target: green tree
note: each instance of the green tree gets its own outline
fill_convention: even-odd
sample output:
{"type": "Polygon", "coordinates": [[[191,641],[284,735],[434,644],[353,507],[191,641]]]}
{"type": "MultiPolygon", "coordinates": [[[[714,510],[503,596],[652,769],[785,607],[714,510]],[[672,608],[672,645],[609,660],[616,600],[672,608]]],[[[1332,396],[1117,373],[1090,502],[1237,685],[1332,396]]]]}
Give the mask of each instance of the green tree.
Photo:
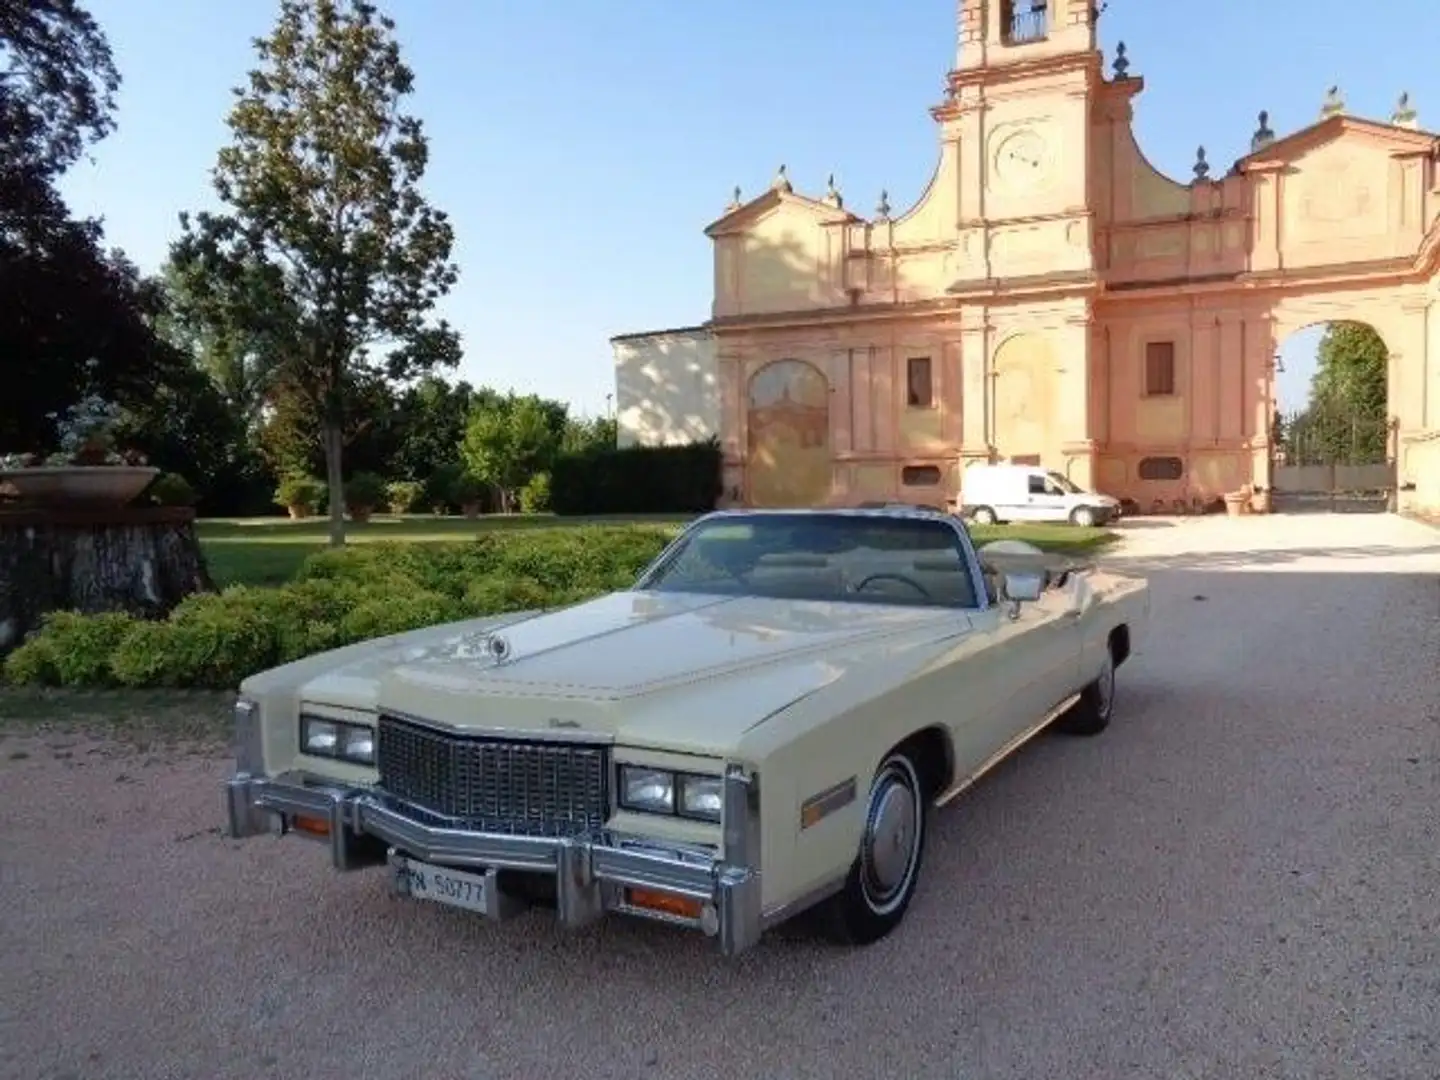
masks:
{"type": "Polygon", "coordinates": [[[275,359],[275,378],[314,419],[322,436],[330,507],[330,543],[344,544],[342,461],[351,390],[376,378],[399,384],[459,360],[459,338],[444,320],[430,321],[434,306],[451,289],[459,273],[450,260],[454,232],[446,216],[429,205],[419,188],[428,161],[428,142],[419,120],[401,110],[415,83],[395,41],[394,22],[367,0],[283,0],[271,36],[255,42],[259,60],[227,118],[232,141],[219,152],[213,184],[225,211],[182,216],[183,235],[172,255],[192,286],[197,309],[211,326],[235,328],[264,343],[275,359]]]}
{"type": "Polygon", "coordinates": [[[1353,322],[1338,322],[1328,325],[1320,343],[1307,406],[1291,423],[1287,438],[1296,461],[1319,463],[1375,464],[1386,460],[1388,449],[1387,376],[1388,352],[1383,340],[1371,326],[1353,322]]]}
{"type": "Polygon", "coordinates": [[[517,494],[536,474],[549,471],[559,450],[560,436],[554,413],[555,405],[535,395],[518,396],[512,393],[502,398],[479,397],[472,407],[460,449],[461,459],[470,474],[496,491],[501,510],[508,513],[513,509],[517,494]]]}

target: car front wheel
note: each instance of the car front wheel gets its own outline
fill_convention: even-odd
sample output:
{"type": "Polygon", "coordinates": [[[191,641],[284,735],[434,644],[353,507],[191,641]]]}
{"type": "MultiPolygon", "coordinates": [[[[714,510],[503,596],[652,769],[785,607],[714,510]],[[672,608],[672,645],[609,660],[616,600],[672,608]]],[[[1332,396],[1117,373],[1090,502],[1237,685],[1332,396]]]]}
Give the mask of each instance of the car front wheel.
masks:
{"type": "Polygon", "coordinates": [[[882,763],[870,787],[859,851],[840,892],[827,901],[826,920],[831,937],[845,944],[870,944],[886,936],[901,922],[916,890],[923,854],[928,818],[928,802],[916,763],[906,748],[893,750],[882,763]]]}
{"type": "Polygon", "coordinates": [[[1075,509],[1070,516],[1073,524],[1080,527],[1092,527],[1095,523],[1096,518],[1095,511],[1089,507],[1083,506],[1075,509]]]}
{"type": "Polygon", "coordinates": [[[995,524],[997,519],[995,512],[989,507],[982,506],[975,508],[972,514],[972,519],[976,524],[987,526],[995,524]]]}
{"type": "Polygon", "coordinates": [[[1115,695],[1115,666],[1112,651],[1106,648],[1103,666],[1097,678],[1084,688],[1078,701],[1058,719],[1054,725],[1055,730],[1065,734],[1089,736],[1098,735],[1109,726],[1113,712],[1115,695]]]}

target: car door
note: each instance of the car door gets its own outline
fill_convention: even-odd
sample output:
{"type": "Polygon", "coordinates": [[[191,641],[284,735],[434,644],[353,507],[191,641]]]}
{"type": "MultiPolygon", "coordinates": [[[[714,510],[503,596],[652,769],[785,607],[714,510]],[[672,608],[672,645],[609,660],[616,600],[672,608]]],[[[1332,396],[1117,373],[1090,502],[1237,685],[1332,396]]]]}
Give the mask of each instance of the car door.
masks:
{"type": "Polygon", "coordinates": [[[1069,510],[1066,494],[1047,476],[1037,471],[1026,476],[1028,515],[1026,521],[1063,521],[1067,519],[1069,510]]]}
{"type": "Polygon", "coordinates": [[[1037,601],[1020,603],[1017,617],[1011,618],[1007,601],[975,618],[975,631],[985,642],[976,659],[992,674],[1009,705],[991,712],[982,741],[987,760],[1033,730],[1051,709],[1073,692],[1079,678],[1082,642],[1082,630],[1072,588],[1047,589],[1037,601]]]}

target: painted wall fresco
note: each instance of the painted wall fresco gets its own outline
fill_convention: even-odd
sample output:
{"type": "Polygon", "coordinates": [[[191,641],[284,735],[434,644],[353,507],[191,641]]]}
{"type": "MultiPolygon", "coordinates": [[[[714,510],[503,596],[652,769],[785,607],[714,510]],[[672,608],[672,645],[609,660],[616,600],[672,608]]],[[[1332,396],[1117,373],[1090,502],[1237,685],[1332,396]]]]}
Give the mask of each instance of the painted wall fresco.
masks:
{"type": "Polygon", "coordinates": [[[823,374],[808,362],[786,359],[766,365],[753,375],[749,384],[747,422],[749,504],[760,507],[809,506],[826,502],[831,492],[831,456],[829,434],[829,386],[823,374]]]}

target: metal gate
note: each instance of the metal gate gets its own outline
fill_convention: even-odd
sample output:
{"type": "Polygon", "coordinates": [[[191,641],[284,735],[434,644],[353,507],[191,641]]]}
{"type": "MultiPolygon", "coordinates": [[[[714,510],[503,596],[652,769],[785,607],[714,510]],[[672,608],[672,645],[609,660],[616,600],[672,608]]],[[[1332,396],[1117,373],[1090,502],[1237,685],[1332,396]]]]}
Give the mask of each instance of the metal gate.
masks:
{"type": "Polygon", "coordinates": [[[1277,417],[1272,446],[1272,510],[1278,512],[1385,512],[1394,510],[1397,486],[1395,423],[1379,417],[1326,417],[1307,410],[1277,417]]]}

